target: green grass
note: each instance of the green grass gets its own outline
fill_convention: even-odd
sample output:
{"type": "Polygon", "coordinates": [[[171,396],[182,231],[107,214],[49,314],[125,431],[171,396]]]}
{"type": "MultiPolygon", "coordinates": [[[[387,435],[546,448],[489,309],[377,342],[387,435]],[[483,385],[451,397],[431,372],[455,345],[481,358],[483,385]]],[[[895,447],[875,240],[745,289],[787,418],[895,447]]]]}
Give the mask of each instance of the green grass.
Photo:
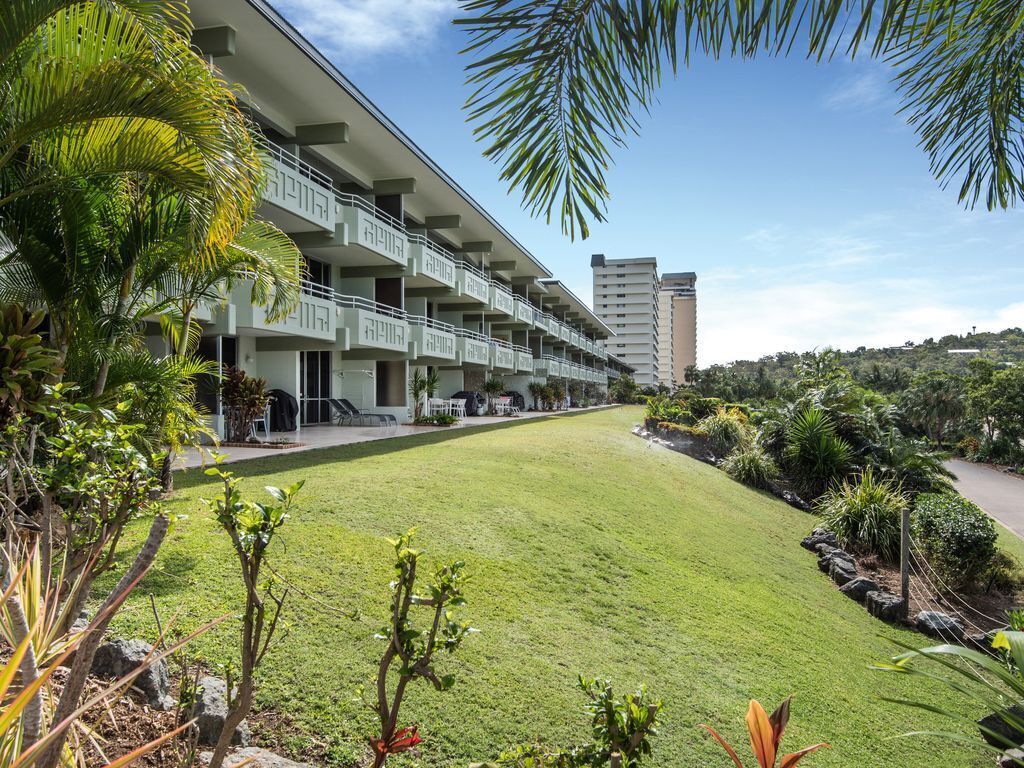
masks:
{"type": "MultiPolygon", "coordinates": [[[[934,768],[988,765],[969,750],[945,741],[890,738],[906,731],[945,725],[934,717],[879,701],[881,696],[919,695],[936,704],[952,703],[942,691],[913,691],[904,679],[866,669],[870,663],[894,654],[891,638],[919,644],[921,637],[880,624],[833,587],[798,542],[816,520],[731,480],[724,473],[631,436],[640,409],[622,409],[274,457],[233,466],[252,495],[265,485],[307,481],[274,555],[275,567],[308,595],[291,594],[287,608],[288,634],[265,662],[258,705],[288,713],[304,732],[328,743],[337,766],[351,761],[372,729],[373,716],[355,700],[357,686],[370,680],[382,645],[371,637],[385,617],[392,555],[385,538],[416,525],[427,560],[463,558],[474,576],[465,613],[480,630],[444,668],[459,675],[455,688],[440,695],[422,684],[413,689],[401,719],[422,724],[425,766],[464,766],[526,739],[568,743],[586,734],[576,674],[613,678],[621,690],[642,684],[666,702],[663,727],[656,740],[654,765],[678,768],[728,766],[729,760],[695,725],[707,721],[748,752],[743,719],[748,699],[755,696],[769,708],[794,692],[790,749],[826,739],[833,747],[806,760],[807,766],[934,768]],[[363,616],[354,622],[324,608],[319,601],[363,616]]],[[[118,622],[118,632],[154,636],[147,595],[153,592],[164,621],[176,614],[180,628],[192,627],[239,606],[240,587],[226,538],[197,500],[216,492],[210,478],[194,471],[178,475],[173,510],[189,517],[177,523],[153,571],[118,622]]],[[[194,651],[213,662],[230,659],[237,625],[228,623],[195,642],[194,651]]]]}

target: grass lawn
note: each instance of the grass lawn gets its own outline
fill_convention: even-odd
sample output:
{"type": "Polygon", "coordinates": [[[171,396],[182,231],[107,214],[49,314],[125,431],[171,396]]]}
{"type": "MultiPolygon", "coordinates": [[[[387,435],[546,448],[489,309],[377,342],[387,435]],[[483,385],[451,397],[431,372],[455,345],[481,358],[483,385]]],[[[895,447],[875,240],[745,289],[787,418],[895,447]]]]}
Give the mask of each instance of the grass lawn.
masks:
{"type": "MultiPolygon", "coordinates": [[[[912,691],[903,679],[867,670],[867,664],[894,654],[891,638],[917,643],[923,638],[882,625],[833,587],[798,541],[814,525],[814,518],[733,482],[714,468],[647,444],[628,432],[641,415],[638,408],[619,409],[280,456],[233,465],[254,496],[265,486],[307,481],[274,555],[275,568],[317,601],[293,593],[287,606],[288,634],[265,662],[258,706],[289,714],[298,732],[326,743],[334,765],[349,765],[372,728],[373,716],[357,699],[356,687],[370,680],[382,648],[371,636],[385,619],[392,553],[385,538],[416,525],[427,560],[463,558],[474,576],[465,613],[480,630],[444,668],[459,675],[455,688],[441,695],[419,684],[408,698],[402,721],[422,724],[424,766],[458,766],[495,757],[502,748],[525,739],[567,744],[586,735],[576,674],[612,678],[623,691],[643,683],[667,704],[652,764],[685,768],[731,766],[729,759],[695,725],[708,721],[749,755],[743,720],[748,699],[756,696],[770,709],[787,694],[796,693],[791,730],[784,743],[792,749],[826,739],[833,747],[807,759],[806,766],[959,768],[992,764],[990,760],[945,741],[891,738],[903,732],[946,725],[934,717],[879,701],[879,696],[920,695],[937,704],[951,704],[942,691],[912,691]],[[354,622],[324,608],[318,601],[363,614],[354,622]]],[[[178,476],[173,511],[189,516],[176,524],[151,575],[118,620],[116,632],[151,637],[155,634],[147,594],[153,593],[165,621],[174,614],[185,629],[240,606],[239,580],[227,540],[197,499],[217,492],[209,477],[190,471],[178,476]]],[[[236,645],[237,625],[228,623],[195,642],[193,651],[214,662],[227,661],[236,645]]]]}

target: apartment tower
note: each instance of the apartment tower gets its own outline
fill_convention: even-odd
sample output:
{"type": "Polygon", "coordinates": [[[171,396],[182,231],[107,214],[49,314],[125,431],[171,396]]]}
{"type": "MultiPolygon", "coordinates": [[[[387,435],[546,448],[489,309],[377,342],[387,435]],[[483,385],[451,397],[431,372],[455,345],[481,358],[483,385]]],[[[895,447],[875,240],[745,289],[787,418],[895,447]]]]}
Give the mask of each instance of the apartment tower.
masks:
{"type": "Polygon", "coordinates": [[[686,382],[686,368],[696,364],[696,274],[692,272],[664,273],[660,280],[659,303],[659,382],[671,388],[686,382]]]}
{"type": "Polygon", "coordinates": [[[642,386],[656,386],[659,382],[659,282],[656,258],[608,259],[602,254],[594,254],[591,260],[593,275],[593,305],[595,314],[615,335],[607,342],[606,351],[635,370],[635,381],[642,386]]]}

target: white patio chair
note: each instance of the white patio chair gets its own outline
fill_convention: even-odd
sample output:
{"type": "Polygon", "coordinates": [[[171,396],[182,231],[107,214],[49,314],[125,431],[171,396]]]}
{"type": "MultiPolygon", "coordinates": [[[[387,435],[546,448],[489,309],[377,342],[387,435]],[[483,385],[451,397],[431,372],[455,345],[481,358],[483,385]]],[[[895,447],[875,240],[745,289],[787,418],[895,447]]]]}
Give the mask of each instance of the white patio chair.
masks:
{"type": "Polygon", "coordinates": [[[466,401],[463,399],[453,399],[448,401],[450,406],[450,413],[457,418],[462,419],[466,417],[466,401]]]}
{"type": "Polygon", "coordinates": [[[446,402],[444,399],[436,398],[430,398],[428,401],[428,415],[433,416],[441,413],[445,413],[447,408],[446,402]]]}
{"type": "Polygon", "coordinates": [[[269,442],[270,438],[269,424],[271,405],[269,400],[262,416],[253,420],[251,427],[251,434],[254,439],[258,438],[258,430],[263,429],[266,438],[269,442]]]}
{"type": "Polygon", "coordinates": [[[511,397],[498,397],[495,402],[495,413],[500,416],[508,415],[511,401],[511,397]]]}

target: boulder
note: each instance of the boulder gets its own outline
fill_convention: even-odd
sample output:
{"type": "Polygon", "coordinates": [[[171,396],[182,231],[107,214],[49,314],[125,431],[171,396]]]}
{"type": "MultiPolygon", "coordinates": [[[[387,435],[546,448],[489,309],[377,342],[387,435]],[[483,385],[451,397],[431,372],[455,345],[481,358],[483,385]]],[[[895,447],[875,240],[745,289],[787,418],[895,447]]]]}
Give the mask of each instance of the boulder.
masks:
{"type": "MultiPolygon", "coordinates": [[[[91,670],[94,675],[106,679],[118,679],[134,671],[151,659],[154,653],[152,646],[144,641],[136,639],[132,640],[115,639],[100,645],[96,652],[91,670]]],[[[175,702],[169,695],[169,674],[165,660],[160,660],[149,664],[147,669],[134,679],[133,687],[143,693],[151,707],[165,711],[174,708],[175,702]]]]}
{"type": "Polygon", "coordinates": [[[819,569],[825,573],[829,573],[833,562],[838,561],[844,561],[849,569],[856,570],[855,560],[852,555],[841,549],[835,549],[819,558],[818,563],[819,569]]]}
{"type": "Polygon", "coordinates": [[[847,560],[840,558],[832,558],[829,570],[829,576],[837,585],[842,586],[857,578],[857,572],[855,563],[851,560],[847,560]]]}
{"type": "MultiPolygon", "coordinates": [[[[212,676],[207,676],[199,679],[192,715],[196,720],[196,727],[198,731],[198,740],[200,744],[213,746],[217,744],[223,729],[228,713],[227,688],[225,680],[212,676]]],[[[232,744],[247,747],[249,743],[249,726],[243,721],[236,729],[232,739],[232,744]]]]}
{"type": "Polygon", "coordinates": [[[958,643],[963,642],[965,630],[961,622],[941,612],[935,611],[920,611],[915,620],[918,631],[935,638],[949,642],[958,643]]]}
{"type": "Polygon", "coordinates": [[[819,557],[823,557],[832,553],[836,551],[839,551],[838,548],[825,543],[820,543],[816,546],[815,551],[819,557]]]}
{"type": "MultiPolygon", "coordinates": [[[[311,765],[306,763],[299,763],[289,760],[267,750],[255,747],[249,747],[238,750],[230,756],[230,764],[235,765],[250,760],[246,765],[256,768],[315,768],[311,765]]],[[[201,765],[209,765],[213,752],[202,752],[199,757],[201,765]]]]}
{"type": "Polygon", "coordinates": [[[864,602],[868,593],[874,591],[878,591],[880,588],[878,584],[868,577],[859,576],[840,586],[840,591],[859,602],[864,602]]]}
{"type": "MultiPolygon", "coordinates": [[[[993,712],[977,721],[982,737],[989,745],[999,748],[1005,748],[1008,744],[1024,744],[1024,732],[1005,721],[998,712],[993,712]],[[1004,738],[1001,739],[986,731],[991,731],[1004,738]]],[[[1024,706],[1016,705],[1007,710],[1014,717],[1024,720],[1024,706]]]]}
{"type": "Polygon", "coordinates": [[[837,549],[839,545],[835,534],[823,528],[815,528],[812,533],[801,541],[801,546],[811,551],[816,551],[819,545],[824,544],[837,549]]]}
{"type": "Polygon", "coordinates": [[[1017,748],[1008,750],[1000,756],[997,763],[997,768],[1021,768],[1024,764],[1024,750],[1017,748]]]}
{"type": "Polygon", "coordinates": [[[884,621],[892,622],[902,620],[906,613],[906,603],[901,597],[883,590],[876,590],[866,593],[865,602],[867,609],[871,615],[884,621]]]}

